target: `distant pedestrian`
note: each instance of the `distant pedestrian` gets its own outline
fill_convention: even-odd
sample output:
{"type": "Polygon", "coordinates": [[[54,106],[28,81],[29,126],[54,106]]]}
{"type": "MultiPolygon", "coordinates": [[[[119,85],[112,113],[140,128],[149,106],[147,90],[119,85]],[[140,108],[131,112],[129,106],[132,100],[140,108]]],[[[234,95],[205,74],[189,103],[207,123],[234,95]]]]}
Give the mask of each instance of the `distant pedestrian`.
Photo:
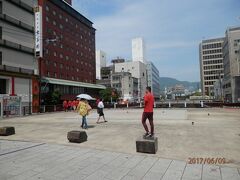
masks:
{"type": "Polygon", "coordinates": [[[152,137],[154,136],[154,132],[153,115],[154,99],[154,97],[151,92],[151,87],[146,87],[146,90],[144,98],[144,105],[145,105],[143,114],[142,115],[142,123],[144,128],[146,132],[144,136],[145,137],[152,137]],[[150,133],[148,127],[146,124],[146,120],[148,119],[150,124],[151,129],[150,133]]]}
{"type": "Polygon", "coordinates": [[[72,101],[69,100],[68,103],[68,110],[71,111],[72,109],[72,101]]]}
{"type": "Polygon", "coordinates": [[[65,99],[63,102],[63,106],[65,113],[68,109],[68,103],[65,99]]]}
{"type": "Polygon", "coordinates": [[[87,101],[88,100],[82,99],[81,99],[77,107],[77,111],[82,117],[82,123],[81,127],[85,129],[88,129],[87,120],[86,116],[88,115],[90,110],[91,110],[91,108],[87,101]]]}
{"type": "Polygon", "coordinates": [[[104,122],[108,122],[105,120],[104,111],[103,113],[104,106],[102,98],[101,100],[100,98],[97,106],[97,111],[99,115],[98,119],[96,123],[99,123],[100,117],[102,116],[104,120],[104,122]]]}
{"type": "Polygon", "coordinates": [[[72,108],[75,112],[76,108],[76,101],[74,99],[72,102],[72,108]]]}

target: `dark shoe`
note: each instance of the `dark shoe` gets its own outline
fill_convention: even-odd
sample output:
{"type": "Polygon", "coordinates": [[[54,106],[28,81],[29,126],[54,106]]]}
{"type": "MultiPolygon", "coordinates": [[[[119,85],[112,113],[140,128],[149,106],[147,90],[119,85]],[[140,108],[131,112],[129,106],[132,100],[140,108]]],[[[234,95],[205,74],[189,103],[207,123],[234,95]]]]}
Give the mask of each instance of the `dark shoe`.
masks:
{"type": "Polygon", "coordinates": [[[145,138],[149,136],[149,132],[146,132],[143,136],[143,138],[145,138]]]}
{"type": "Polygon", "coordinates": [[[109,122],[105,120],[104,122],[109,122]]]}
{"type": "Polygon", "coordinates": [[[146,138],[147,139],[153,139],[154,138],[154,134],[151,134],[151,133],[147,135],[146,138]]]}

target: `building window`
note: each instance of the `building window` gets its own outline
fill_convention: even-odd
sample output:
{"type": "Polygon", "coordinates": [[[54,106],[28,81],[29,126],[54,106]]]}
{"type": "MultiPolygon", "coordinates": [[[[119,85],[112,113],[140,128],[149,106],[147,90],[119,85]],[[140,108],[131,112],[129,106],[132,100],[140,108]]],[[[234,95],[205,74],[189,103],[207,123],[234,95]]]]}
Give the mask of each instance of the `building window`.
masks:
{"type": "Polygon", "coordinates": [[[49,22],[49,19],[46,15],[46,21],[49,22]]]}
{"type": "Polygon", "coordinates": [[[53,10],[53,15],[56,15],[56,11],[53,10]]]}
{"type": "Polygon", "coordinates": [[[2,65],[2,52],[0,52],[0,65],[2,65]]]}
{"type": "Polygon", "coordinates": [[[47,5],[46,7],[46,11],[49,11],[49,7],[47,5]]]}
{"type": "Polygon", "coordinates": [[[69,58],[70,57],[66,56],[66,60],[69,60],[69,58]]]}
{"type": "Polygon", "coordinates": [[[60,64],[60,68],[62,69],[63,68],[63,64],[60,64]]]}
{"type": "Polygon", "coordinates": [[[47,75],[49,78],[50,76],[50,72],[48,70],[47,75]]]}
{"type": "Polygon", "coordinates": [[[53,21],[53,25],[56,25],[56,21],[53,21]]]}
{"type": "Polygon", "coordinates": [[[57,74],[58,73],[54,72],[54,77],[57,78],[57,74]]]}
{"type": "Polygon", "coordinates": [[[64,55],[60,54],[60,58],[63,58],[63,56],[64,55]]]}
{"type": "Polygon", "coordinates": [[[68,22],[68,18],[66,18],[66,22],[68,22]]]}
{"type": "Polygon", "coordinates": [[[54,52],[54,56],[57,56],[57,54],[58,53],[54,52]]]}
{"type": "Polygon", "coordinates": [[[63,29],[63,25],[61,23],[59,26],[60,29],[63,29]]]}
{"type": "Polygon", "coordinates": [[[62,19],[62,15],[60,13],[59,15],[59,19],[62,19]]]}
{"type": "Polygon", "coordinates": [[[54,63],[54,67],[58,66],[57,65],[55,61],[54,63]]]}

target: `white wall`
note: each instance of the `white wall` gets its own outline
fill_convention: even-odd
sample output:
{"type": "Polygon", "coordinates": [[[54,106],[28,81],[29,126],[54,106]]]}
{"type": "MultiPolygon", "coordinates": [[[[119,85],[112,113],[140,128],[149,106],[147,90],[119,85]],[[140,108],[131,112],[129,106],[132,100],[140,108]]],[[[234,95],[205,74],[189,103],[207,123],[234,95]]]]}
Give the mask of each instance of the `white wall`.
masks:
{"type": "Polygon", "coordinates": [[[101,67],[106,67],[106,53],[100,50],[97,50],[96,53],[96,79],[101,79],[101,67]]]}
{"type": "Polygon", "coordinates": [[[132,62],[116,63],[115,66],[115,72],[129,72],[133,75],[131,76],[134,77],[138,79],[138,87],[139,85],[138,91],[142,93],[138,96],[142,98],[144,96],[145,90],[147,86],[147,68],[146,64],[143,63],[139,61],[130,61],[132,62]]]}
{"type": "MultiPolygon", "coordinates": [[[[32,82],[30,78],[30,85],[29,83],[29,79],[19,78],[15,78],[15,94],[22,97],[22,102],[29,102],[29,85],[30,87],[30,95],[32,94],[32,82]]],[[[30,101],[32,101],[32,97],[30,96],[30,101]]]]}

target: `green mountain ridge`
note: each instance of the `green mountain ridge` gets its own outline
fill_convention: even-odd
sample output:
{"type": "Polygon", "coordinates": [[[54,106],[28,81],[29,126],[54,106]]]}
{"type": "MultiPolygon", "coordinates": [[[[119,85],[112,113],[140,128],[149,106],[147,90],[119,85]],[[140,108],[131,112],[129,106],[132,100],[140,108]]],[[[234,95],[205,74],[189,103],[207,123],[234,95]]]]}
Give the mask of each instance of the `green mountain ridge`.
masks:
{"type": "Polygon", "coordinates": [[[182,84],[185,88],[190,90],[193,91],[198,90],[200,87],[200,82],[194,82],[184,81],[180,81],[174,78],[166,77],[160,77],[160,89],[163,90],[164,90],[166,86],[166,88],[173,87],[176,85],[178,85],[182,84]]]}

